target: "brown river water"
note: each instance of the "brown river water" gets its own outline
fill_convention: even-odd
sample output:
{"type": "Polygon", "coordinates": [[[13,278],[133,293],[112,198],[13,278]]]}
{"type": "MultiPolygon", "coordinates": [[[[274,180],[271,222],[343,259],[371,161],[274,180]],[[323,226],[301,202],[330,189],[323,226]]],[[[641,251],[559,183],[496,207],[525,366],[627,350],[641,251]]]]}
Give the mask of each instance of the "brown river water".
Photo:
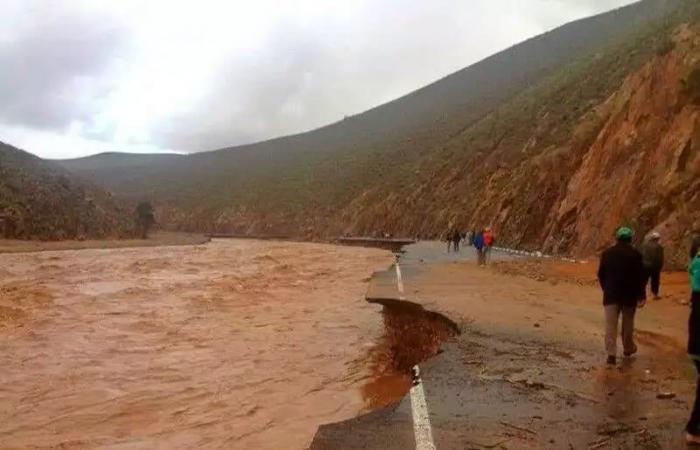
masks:
{"type": "Polygon", "coordinates": [[[319,424],[347,419],[401,396],[409,380],[387,368],[381,347],[384,331],[380,307],[363,301],[371,273],[389,268],[393,257],[385,251],[312,244],[234,240],[198,246],[87,250],[0,255],[0,449],[222,449],[237,448],[306,449],[319,424]]]}

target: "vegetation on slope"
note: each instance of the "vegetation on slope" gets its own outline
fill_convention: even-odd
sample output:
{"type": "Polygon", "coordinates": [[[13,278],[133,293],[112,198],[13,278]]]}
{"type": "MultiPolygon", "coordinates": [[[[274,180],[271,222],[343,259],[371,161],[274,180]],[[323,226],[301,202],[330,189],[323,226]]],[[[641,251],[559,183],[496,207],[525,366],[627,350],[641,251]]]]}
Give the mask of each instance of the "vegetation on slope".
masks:
{"type": "Polygon", "coordinates": [[[132,223],[131,214],[119,208],[109,193],[86,183],[76,181],[74,175],[57,166],[11,146],[0,143],[0,237],[28,239],[60,239],[117,236],[128,234],[132,223]]]}
{"type": "MultiPolygon", "coordinates": [[[[435,233],[445,226],[445,213],[417,223],[427,210],[412,208],[402,203],[386,204],[385,197],[410,192],[413,186],[426,180],[426,174],[455,168],[455,159],[490,151],[493,141],[491,134],[504,136],[503,143],[517,140],[517,136],[497,129],[519,115],[521,106],[513,102],[509,109],[502,106],[516,95],[548,78],[563,67],[583,58],[593,58],[603,47],[627,38],[631,32],[663,15],[682,0],[647,0],[633,6],[570,24],[514,47],[395,101],[315,131],[251,145],[182,157],[145,157],[139,165],[131,165],[128,170],[115,171],[115,154],[62,162],[65,167],[104,185],[118,194],[136,199],[145,195],[153,199],[160,212],[160,220],[182,229],[228,231],[319,236],[343,231],[367,233],[383,229],[389,231],[435,233]],[[474,132],[474,145],[454,145],[455,139],[480,122],[482,132],[474,132]],[[408,221],[386,220],[380,206],[390,215],[412,214],[408,221]]],[[[451,199],[462,194],[449,190],[443,194],[436,192],[427,197],[437,204],[462,208],[451,199]]],[[[531,110],[538,110],[538,93],[534,91],[529,95],[520,94],[518,98],[531,110]]]]}
{"type": "Polygon", "coordinates": [[[452,223],[465,227],[493,224],[508,245],[565,253],[590,254],[609,242],[615,227],[624,222],[636,227],[639,237],[653,228],[660,229],[676,251],[673,259],[683,262],[684,242],[700,215],[697,195],[697,149],[700,144],[695,79],[700,61],[700,31],[684,24],[697,24],[700,17],[700,2],[688,1],[663,20],[644,27],[627,39],[557,71],[473,125],[469,126],[448,143],[413,165],[414,180],[408,188],[396,189],[397,179],[386,179],[382,185],[372,187],[351,205],[335,223],[351,223],[350,229],[365,233],[380,227],[402,234],[415,233],[434,236],[452,223]]]}
{"type": "MultiPolygon", "coordinates": [[[[700,34],[695,26],[700,16],[700,3],[695,0],[647,0],[617,11],[570,24],[503,52],[394,102],[316,131],[252,145],[189,156],[173,156],[131,165],[129,170],[113,171],[115,155],[63,162],[66,167],[105,184],[122,195],[153,197],[164,221],[182,229],[282,234],[311,237],[389,232],[398,235],[436,237],[453,224],[463,227],[493,225],[505,244],[561,253],[591,254],[609,241],[613,228],[624,222],[636,227],[640,236],[652,228],[661,228],[671,245],[683,241],[700,216],[700,185],[694,181],[700,173],[698,116],[700,34]]],[[[682,250],[671,257],[681,261],[682,250]]]]}

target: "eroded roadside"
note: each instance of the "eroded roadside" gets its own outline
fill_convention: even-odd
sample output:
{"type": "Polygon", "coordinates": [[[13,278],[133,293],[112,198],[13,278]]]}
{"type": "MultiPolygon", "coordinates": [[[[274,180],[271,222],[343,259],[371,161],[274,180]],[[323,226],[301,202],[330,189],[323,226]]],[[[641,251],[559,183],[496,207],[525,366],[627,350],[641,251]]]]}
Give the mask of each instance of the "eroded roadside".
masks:
{"type": "MultiPolygon", "coordinates": [[[[463,333],[443,345],[443,352],[421,364],[421,372],[437,448],[562,449],[669,449],[684,448],[682,431],[694,387],[694,375],[684,353],[685,325],[688,308],[676,299],[682,292],[669,292],[663,300],[650,303],[638,316],[640,355],[613,368],[605,367],[602,346],[602,306],[596,286],[580,280],[591,278],[589,274],[572,269],[576,276],[549,277],[546,270],[534,277],[499,267],[481,269],[468,262],[423,263],[415,259],[403,270],[407,300],[456,321],[463,333]]],[[[401,402],[363,417],[321,428],[312,445],[313,449],[352,448],[414,448],[410,401],[405,397],[401,402]]],[[[393,280],[388,275],[379,275],[371,283],[369,297],[383,297],[393,280]]]]}

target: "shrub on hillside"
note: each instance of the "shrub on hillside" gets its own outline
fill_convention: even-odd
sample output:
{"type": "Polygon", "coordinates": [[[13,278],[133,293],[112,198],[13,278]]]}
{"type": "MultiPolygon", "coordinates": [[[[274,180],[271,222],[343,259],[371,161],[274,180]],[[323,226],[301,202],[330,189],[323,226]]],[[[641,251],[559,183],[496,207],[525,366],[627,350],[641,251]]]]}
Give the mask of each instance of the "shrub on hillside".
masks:
{"type": "Polygon", "coordinates": [[[700,63],[697,63],[684,81],[685,86],[684,90],[685,94],[689,97],[692,102],[696,104],[700,104],[700,63]]]}

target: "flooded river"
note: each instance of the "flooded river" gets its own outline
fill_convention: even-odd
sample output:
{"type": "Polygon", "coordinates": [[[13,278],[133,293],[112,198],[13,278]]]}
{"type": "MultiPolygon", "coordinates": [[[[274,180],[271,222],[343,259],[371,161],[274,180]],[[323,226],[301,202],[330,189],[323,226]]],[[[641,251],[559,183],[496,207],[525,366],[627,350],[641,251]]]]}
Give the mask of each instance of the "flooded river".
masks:
{"type": "Polygon", "coordinates": [[[391,265],[391,254],[377,250],[309,244],[249,241],[217,241],[201,246],[72,251],[0,255],[0,442],[3,449],[52,448],[89,449],[123,449],[306,448],[319,424],[350,418],[387,399],[377,391],[402,384],[395,380],[375,389],[378,374],[387,377],[377,346],[384,332],[380,308],[363,301],[370,275],[391,265]]]}

